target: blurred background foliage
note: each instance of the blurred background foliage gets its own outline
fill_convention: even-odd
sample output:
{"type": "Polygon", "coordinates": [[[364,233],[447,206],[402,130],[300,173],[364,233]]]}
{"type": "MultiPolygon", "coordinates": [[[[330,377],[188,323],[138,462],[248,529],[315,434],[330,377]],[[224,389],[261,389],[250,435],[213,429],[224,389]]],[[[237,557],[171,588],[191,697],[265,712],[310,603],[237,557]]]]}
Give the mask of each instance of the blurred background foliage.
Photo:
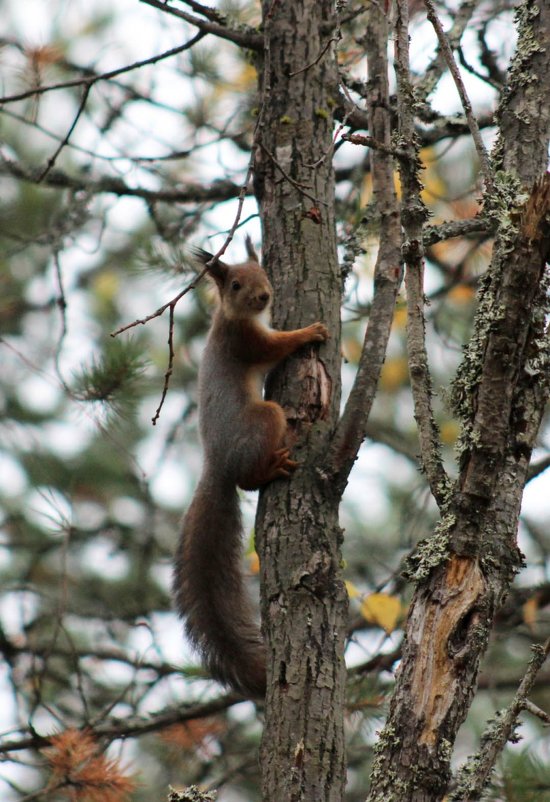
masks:
{"type": "MultiPolygon", "coordinates": [[[[196,273],[188,252],[191,244],[217,250],[236,216],[236,196],[245,179],[257,106],[255,69],[249,53],[209,36],[172,57],[100,80],[97,76],[178,47],[195,35],[194,27],[133,1],[84,3],[3,0],[0,58],[3,96],[29,95],[1,105],[0,228],[0,720],[3,740],[0,796],[5,802],[65,798],[54,782],[70,739],[45,759],[45,737],[88,726],[112,761],[112,802],[125,798],[141,802],[162,798],[169,785],[217,786],[220,800],[259,800],[257,761],[262,712],[227,695],[202,675],[184,640],[170,602],[171,562],[180,519],[200,470],[194,383],[213,298],[204,283],[175,306],[175,361],[167,396],[154,427],[169,359],[167,313],[112,338],[112,331],[151,313],[175,296],[196,273]],[[29,91],[55,84],[70,85],[40,94],[29,91]],[[74,78],[93,80],[87,92],[74,78]]],[[[405,342],[406,310],[401,300],[365,444],[342,505],[345,571],[350,596],[349,801],[365,798],[372,742],[382,722],[410,592],[401,575],[403,560],[435,524],[436,512],[416,459],[418,447],[410,393],[405,342]]],[[[457,761],[475,749],[486,720],[510,700],[529,658],[531,643],[548,636],[550,591],[548,480],[544,473],[550,442],[546,425],[534,460],[541,470],[528,486],[519,539],[527,561],[500,615],[474,705],[458,742],[457,761]]],[[[455,473],[453,447],[459,431],[446,403],[446,393],[471,329],[478,280],[491,259],[490,235],[479,233],[437,242],[428,248],[427,327],[437,415],[448,469],[455,473]]],[[[369,314],[377,236],[367,152],[337,138],[335,152],[339,237],[345,286],[343,305],[343,377],[349,388],[369,314]]],[[[434,93],[424,127],[424,196],[433,224],[472,218],[479,209],[480,188],[474,151],[467,136],[448,134],[460,108],[445,75],[434,93]]],[[[468,85],[488,143],[499,88],[495,77],[509,62],[514,32],[510,4],[479,2],[462,44],[468,85]]],[[[489,798],[509,802],[550,801],[550,740],[536,717],[524,716],[521,745],[506,750],[489,798]]],[[[347,95],[361,106],[360,85],[367,77],[359,15],[342,28],[340,59],[347,95]]],[[[415,5],[412,50],[419,83],[436,50],[433,36],[415,5]]],[[[245,231],[261,246],[256,206],[249,193],[227,260],[243,259],[245,231]]],[[[230,0],[217,5],[233,27],[260,23],[258,3],[230,0]]],[[[254,495],[243,500],[250,537],[246,558],[253,588],[258,568],[253,546],[254,495]]],[[[542,670],[532,700],[550,709],[550,669],[542,670]]],[[[80,765],[99,772],[91,747],[80,765]]]]}

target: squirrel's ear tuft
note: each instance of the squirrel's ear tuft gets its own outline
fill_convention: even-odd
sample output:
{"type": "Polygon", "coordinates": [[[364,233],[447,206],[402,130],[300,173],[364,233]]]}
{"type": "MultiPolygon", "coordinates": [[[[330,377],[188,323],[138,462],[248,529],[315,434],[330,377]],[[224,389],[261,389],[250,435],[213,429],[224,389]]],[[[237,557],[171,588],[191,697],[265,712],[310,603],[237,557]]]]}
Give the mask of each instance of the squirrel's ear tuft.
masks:
{"type": "Polygon", "coordinates": [[[222,287],[228,270],[227,265],[220,260],[213,261],[215,255],[201,248],[193,248],[192,250],[194,258],[203,265],[207,267],[208,274],[222,287]],[[212,261],[212,264],[207,264],[212,261]]]}
{"type": "Polygon", "coordinates": [[[191,249],[194,258],[203,264],[205,264],[213,258],[213,254],[201,248],[194,247],[191,249]]]}
{"type": "Polygon", "coordinates": [[[249,235],[247,235],[245,241],[246,250],[249,258],[253,261],[259,263],[259,259],[255,249],[252,243],[252,241],[249,235]]]}

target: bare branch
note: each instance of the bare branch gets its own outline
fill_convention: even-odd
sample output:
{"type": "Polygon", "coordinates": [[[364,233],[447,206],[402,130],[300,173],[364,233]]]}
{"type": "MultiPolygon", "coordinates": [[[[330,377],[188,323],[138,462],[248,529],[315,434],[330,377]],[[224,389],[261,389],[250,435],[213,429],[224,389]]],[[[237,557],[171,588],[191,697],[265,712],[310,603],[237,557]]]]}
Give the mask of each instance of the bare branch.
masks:
{"type": "Polygon", "coordinates": [[[550,726],[550,714],[543,710],[529,700],[527,698],[524,703],[523,708],[532,715],[538,718],[545,724],[550,726]]]}
{"type": "Polygon", "coordinates": [[[469,219],[448,221],[435,226],[425,226],[423,233],[423,246],[427,247],[443,241],[457,237],[466,237],[472,234],[482,233],[487,234],[493,233],[495,227],[492,221],[480,216],[469,219]]]}
{"type": "Polygon", "coordinates": [[[530,465],[527,478],[527,482],[528,482],[535,478],[545,471],[550,467],[550,456],[546,456],[537,462],[530,465]]]}
{"type": "Polygon", "coordinates": [[[397,158],[408,158],[408,154],[404,151],[386,144],[369,135],[351,134],[343,134],[341,138],[345,141],[348,141],[352,144],[366,146],[381,151],[387,155],[393,156],[397,158]]]}
{"type": "MultiPolygon", "coordinates": [[[[173,368],[173,363],[175,355],[173,342],[174,330],[174,316],[175,304],[170,304],[169,309],[169,332],[168,337],[169,357],[167,370],[165,372],[163,388],[159,404],[152,419],[153,426],[155,425],[160,416],[160,413],[166,397],[173,368]]],[[[201,276],[205,271],[203,270],[201,276]]]]}
{"type": "Polygon", "coordinates": [[[0,105],[18,101],[31,97],[41,95],[56,90],[81,86],[90,87],[99,81],[107,81],[117,76],[148,65],[154,64],[178,54],[190,48],[197,42],[204,37],[205,33],[199,32],[184,44],[171,49],[155,56],[103,73],[90,75],[79,78],[44,86],[38,86],[24,92],[11,95],[0,98],[0,105]]]}
{"type": "Polygon", "coordinates": [[[481,167],[487,189],[492,190],[494,181],[487,151],[483,143],[476,118],[473,113],[470,101],[465,88],[448,39],[443,29],[432,0],[424,0],[427,10],[428,18],[432,24],[437,35],[441,49],[458,91],[468,122],[481,167]]]}
{"type": "Polygon", "coordinates": [[[422,185],[419,179],[418,145],[414,127],[414,105],[413,90],[410,79],[408,21],[408,3],[399,0],[396,25],[395,56],[399,120],[399,137],[401,145],[408,153],[409,159],[400,159],[399,166],[402,189],[402,225],[404,234],[403,253],[406,265],[405,284],[407,292],[407,308],[408,312],[407,339],[409,358],[409,368],[416,420],[418,425],[422,465],[433,495],[440,507],[446,502],[449,481],[442,464],[439,434],[432,407],[432,387],[425,341],[424,296],[423,284],[424,268],[423,226],[428,216],[421,198],[422,185]]]}
{"type": "MultiPolygon", "coordinates": [[[[211,201],[221,201],[239,197],[242,187],[229,181],[218,181],[209,186],[189,184],[181,188],[152,190],[141,187],[131,187],[117,177],[103,176],[94,179],[82,174],[72,176],[58,169],[51,169],[41,183],[46,186],[85,191],[90,194],[106,193],[121,196],[139,197],[149,202],[184,203],[201,203],[211,201]]],[[[0,163],[0,175],[9,175],[33,183],[38,183],[40,170],[24,168],[20,163],[4,158],[0,163]]],[[[248,185],[246,194],[252,194],[252,187],[248,185]]]]}
{"type": "MultiPolygon", "coordinates": [[[[443,74],[447,61],[445,55],[442,51],[441,42],[435,57],[426,70],[423,78],[420,84],[415,87],[415,94],[417,98],[425,101],[434,89],[443,74]]],[[[452,26],[447,35],[446,38],[452,48],[457,47],[465,30],[469,23],[478,4],[479,0],[464,0],[454,15],[452,26]]]]}
{"type": "Polygon", "coordinates": [[[367,23],[364,39],[370,76],[368,104],[369,130],[373,132],[374,140],[382,146],[370,151],[371,168],[373,179],[373,189],[380,218],[380,237],[374,280],[374,295],[361,355],[354,383],[332,441],[328,462],[329,472],[341,484],[345,484],[367,430],[367,423],[385,356],[392,323],[395,302],[402,278],[401,242],[399,207],[393,184],[393,169],[389,104],[387,45],[389,31],[386,16],[380,7],[373,5],[367,23]]]}
{"type": "MultiPolygon", "coordinates": [[[[453,802],[476,802],[480,797],[489,780],[498,757],[513,734],[520,714],[523,709],[527,709],[530,704],[527,699],[539,671],[550,653],[550,637],[543,645],[536,645],[532,647],[534,653],[512,702],[506,710],[497,714],[486,729],[481,738],[480,751],[474,756],[470,758],[460,771],[457,780],[457,789],[448,797],[453,802]]],[[[547,715],[544,720],[550,721],[547,715]]]]}
{"type": "Polygon", "coordinates": [[[243,30],[237,29],[232,29],[215,21],[206,21],[158,0],[139,0],[142,2],[159,10],[177,17],[197,27],[203,34],[212,34],[238,45],[259,52],[263,49],[263,37],[253,29],[247,27],[243,30]]]}
{"type": "Polygon", "coordinates": [[[180,299],[186,295],[190,290],[195,288],[207,271],[206,266],[181,292],[172,299],[144,318],[135,320],[122,326],[111,333],[111,337],[115,337],[124,332],[139,325],[144,325],[154,319],[161,316],[168,308],[173,309],[180,299]]]}
{"type": "Polygon", "coordinates": [[[67,133],[52,156],[48,160],[46,165],[42,172],[37,176],[37,183],[41,183],[53,166],[63,148],[67,145],[72,134],[85,108],[88,97],[91,89],[91,85],[85,85],[79,107],[71,125],[67,133]]]}
{"type": "Polygon", "coordinates": [[[210,20],[216,22],[225,26],[227,23],[227,17],[216,9],[204,5],[194,0],[179,0],[183,3],[198,13],[210,20]]]}

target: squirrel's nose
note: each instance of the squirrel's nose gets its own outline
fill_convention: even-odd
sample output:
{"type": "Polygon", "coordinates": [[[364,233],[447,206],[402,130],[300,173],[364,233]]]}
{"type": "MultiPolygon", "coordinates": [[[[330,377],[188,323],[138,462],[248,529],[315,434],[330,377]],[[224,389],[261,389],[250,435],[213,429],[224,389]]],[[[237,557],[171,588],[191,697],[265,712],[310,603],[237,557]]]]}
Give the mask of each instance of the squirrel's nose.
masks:
{"type": "Polygon", "coordinates": [[[265,292],[259,295],[259,300],[263,302],[267,302],[269,299],[269,293],[265,292]]]}

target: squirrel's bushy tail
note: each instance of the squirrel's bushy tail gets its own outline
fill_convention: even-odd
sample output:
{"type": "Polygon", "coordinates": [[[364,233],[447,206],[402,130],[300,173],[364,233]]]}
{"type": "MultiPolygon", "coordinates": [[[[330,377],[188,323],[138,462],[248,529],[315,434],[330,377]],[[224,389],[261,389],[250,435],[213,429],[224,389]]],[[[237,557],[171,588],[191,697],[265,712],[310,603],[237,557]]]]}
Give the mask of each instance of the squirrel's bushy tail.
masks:
{"type": "Polygon", "coordinates": [[[265,695],[265,651],[260,632],[254,622],[254,616],[241,573],[242,528],[237,489],[232,483],[225,483],[218,478],[214,482],[203,474],[183,522],[183,534],[177,551],[174,579],[174,592],[178,611],[184,619],[186,635],[201,654],[204,662],[214,678],[242,693],[256,697],[265,695]]]}

